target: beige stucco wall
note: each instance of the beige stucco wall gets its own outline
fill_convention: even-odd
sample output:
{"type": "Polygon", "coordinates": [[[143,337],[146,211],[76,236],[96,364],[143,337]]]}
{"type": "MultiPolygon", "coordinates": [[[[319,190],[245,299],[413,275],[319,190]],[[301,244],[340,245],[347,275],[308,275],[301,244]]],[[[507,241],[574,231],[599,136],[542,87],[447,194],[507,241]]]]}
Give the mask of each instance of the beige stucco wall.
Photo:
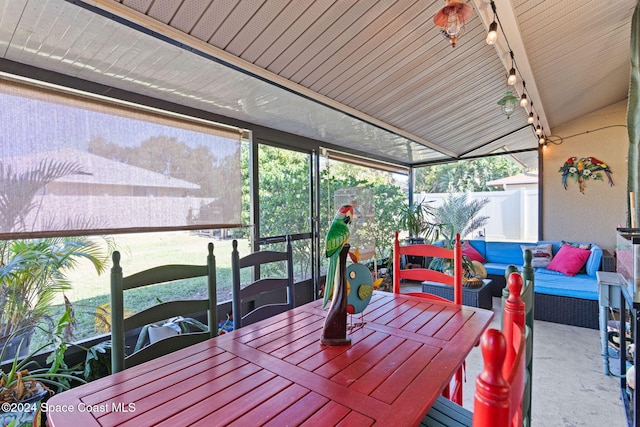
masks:
{"type": "Polygon", "coordinates": [[[626,127],[614,125],[626,125],[626,112],[627,104],[626,100],[585,116],[553,130],[552,140],[557,140],[556,134],[564,139],[560,145],[548,144],[543,150],[542,159],[543,163],[542,180],[543,190],[542,199],[543,203],[542,218],[544,240],[592,241],[613,253],[616,237],[616,227],[626,224],[627,210],[626,204],[628,139],[626,127]],[[566,191],[562,186],[560,169],[567,159],[574,156],[578,158],[585,157],[595,157],[609,165],[615,186],[610,187],[604,175],[604,181],[588,180],[584,194],[580,193],[577,182],[569,178],[566,191]]]}

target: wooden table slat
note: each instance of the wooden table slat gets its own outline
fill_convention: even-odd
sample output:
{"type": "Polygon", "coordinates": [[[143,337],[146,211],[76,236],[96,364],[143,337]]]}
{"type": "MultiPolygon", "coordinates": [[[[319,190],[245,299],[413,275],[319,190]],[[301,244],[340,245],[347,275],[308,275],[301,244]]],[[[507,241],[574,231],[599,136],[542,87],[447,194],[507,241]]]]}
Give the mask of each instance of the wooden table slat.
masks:
{"type": "Polygon", "coordinates": [[[147,421],[160,422],[166,417],[158,408],[164,405],[170,405],[172,410],[188,410],[193,405],[210,396],[214,396],[219,393],[225,393],[227,398],[233,397],[233,393],[241,394],[257,381],[266,381],[274,376],[266,371],[262,372],[262,368],[249,364],[238,357],[234,359],[243,363],[236,368],[222,375],[215,371],[208,371],[203,373],[195,378],[183,379],[171,387],[162,386],[155,389],[155,393],[142,396],[135,397],[135,390],[127,402],[136,401],[136,411],[131,413],[119,413],[107,414],[99,419],[103,423],[112,425],[122,423],[135,417],[140,413],[145,413],[147,421]],[[241,382],[247,378],[252,378],[250,383],[241,382]]]}
{"type": "Polygon", "coordinates": [[[174,385],[182,384],[186,378],[193,379],[198,374],[205,374],[209,379],[217,377],[214,375],[217,371],[221,375],[231,369],[236,369],[247,362],[229,353],[224,352],[195,364],[186,366],[176,371],[165,370],[166,374],[158,379],[155,372],[150,372],[128,382],[128,387],[125,389],[117,385],[96,392],[86,396],[81,400],[90,405],[96,405],[112,399],[117,395],[119,399],[125,402],[133,401],[134,398],[140,398],[152,394],[158,389],[173,389],[174,385]]]}
{"type": "Polygon", "coordinates": [[[265,427],[281,427],[287,425],[300,425],[310,418],[329,402],[329,399],[314,392],[310,392],[295,402],[290,406],[265,423],[265,427]]]}
{"type": "Polygon", "coordinates": [[[397,347],[402,344],[403,340],[399,338],[380,333],[373,333],[361,340],[358,340],[354,345],[346,347],[347,350],[329,362],[313,369],[314,372],[326,378],[330,378],[347,386],[360,377],[361,373],[358,373],[358,368],[352,369],[354,364],[363,365],[365,370],[373,367],[380,358],[392,351],[397,347]],[[345,373],[349,378],[341,381],[335,377],[340,373],[345,373]]]}
{"type": "Polygon", "coordinates": [[[311,392],[307,389],[295,384],[293,384],[257,406],[243,416],[242,420],[229,424],[230,427],[244,427],[250,425],[262,425],[289,408],[296,402],[311,392]]]}
{"type": "Polygon", "coordinates": [[[365,427],[370,426],[374,424],[374,420],[358,412],[352,411],[345,418],[345,419],[338,423],[337,426],[354,427],[365,427]]]}
{"type": "Polygon", "coordinates": [[[301,424],[301,426],[308,427],[312,427],[335,426],[347,416],[351,411],[350,409],[333,401],[329,401],[326,405],[322,406],[319,410],[301,424]]]}
{"type": "MultiPolygon", "coordinates": [[[[253,408],[261,404],[270,398],[291,385],[291,382],[283,378],[276,377],[256,388],[249,394],[245,394],[236,398],[236,399],[223,405],[214,404],[218,409],[192,425],[197,426],[209,427],[215,425],[228,425],[242,416],[248,413],[253,408]]],[[[282,408],[273,408],[278,412],[282,408]]],[[[248,426],[255,424],[248,423],[244,424],[248,426]]],[[[181,425],[173,423],[168,425],[181,425]]]]}

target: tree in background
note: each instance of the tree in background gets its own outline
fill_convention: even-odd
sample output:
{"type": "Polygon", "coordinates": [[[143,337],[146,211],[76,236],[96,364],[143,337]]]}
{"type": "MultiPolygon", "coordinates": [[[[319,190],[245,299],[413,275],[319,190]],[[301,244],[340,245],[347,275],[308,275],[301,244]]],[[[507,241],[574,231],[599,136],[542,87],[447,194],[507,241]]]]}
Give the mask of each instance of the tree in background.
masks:
{"type": "Polygon", "coordinates": [[[333,206],[333,195],[337,189],[362,186],[371,189],[373,193],[373,202],[374,218],[368,220],[353,230],[353,241],[364,247],[375,247],[377,259],[381,259],[389,256],[392,248],[393,234],[397,229],[398,217],[403,207],[407,202],[407,195],[394,180],[390,173],[373,169],[336,161],[330,161],[321,173],[321,198],[322,202],[321,223],[321,236],[326,232],[338,206],[333,206]]]}
{"type": "Polygon", "coordinates": [[[494,187],[490,187],[486,183],[492,180],[514,175],[521,172],[521,168],[505,156],[497,156],[468,161],[462,161],[419,168],[416,171],[415,192],[424,191],[430,193],[449,193],[464,192],[497,191],[503,190],[494,187]]]}
{"type": "Polygon", "coordinates": [[[146,139],[137,146],[127,147],[108,142],[99,137],[89,141],[89,152],[96,155],[120,162],[146,169],[154,172],[200,185],[200,189],[194,192],[196,197],[208,197],[217,196],[219,183],[212,180],[211,175],[212,165],[216,164],[218,160],[208,147],[200,146],[193,148],[187,144],[179,141],[174,137],[157,136],[146,139]]]}

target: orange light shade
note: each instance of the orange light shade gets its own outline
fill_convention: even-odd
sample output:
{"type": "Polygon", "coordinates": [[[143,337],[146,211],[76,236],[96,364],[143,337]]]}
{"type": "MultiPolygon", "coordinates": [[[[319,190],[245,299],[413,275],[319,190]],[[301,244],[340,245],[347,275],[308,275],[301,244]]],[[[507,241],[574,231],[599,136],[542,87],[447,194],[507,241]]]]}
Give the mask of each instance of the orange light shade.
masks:
{"type": "Polygon", "coordinates": [[[433,19],[435,24],[444,28],[448,26],[450,17],[452,13],[456,15],[459,22],[462,24],[469,19],[473,11],[472,6],[459,0],[445,0],[445,6],[437,12],[433,19]]]}

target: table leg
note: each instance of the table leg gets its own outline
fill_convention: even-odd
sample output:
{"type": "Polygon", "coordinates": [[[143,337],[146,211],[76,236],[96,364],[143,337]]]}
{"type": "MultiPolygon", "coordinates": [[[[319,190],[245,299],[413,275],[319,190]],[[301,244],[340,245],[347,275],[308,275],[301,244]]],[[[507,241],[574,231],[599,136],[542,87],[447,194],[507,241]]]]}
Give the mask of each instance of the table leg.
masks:
{"type": "Polygon", "coordinates": [[[600,337],[601,353],[603,360],[603,370],[605,375],[610,375],[609,363],[608,342],[607,319],[607,308],[600,303],[599,310],[599,321],[600,337]]]}

